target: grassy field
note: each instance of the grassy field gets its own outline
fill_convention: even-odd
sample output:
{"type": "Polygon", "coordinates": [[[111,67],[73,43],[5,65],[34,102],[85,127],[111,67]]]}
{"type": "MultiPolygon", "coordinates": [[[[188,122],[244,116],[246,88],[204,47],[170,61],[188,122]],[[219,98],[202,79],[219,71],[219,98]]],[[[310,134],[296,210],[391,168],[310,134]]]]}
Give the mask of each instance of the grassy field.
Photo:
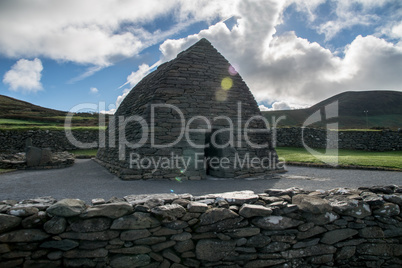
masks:
{"type": "MultiPolygon", "coordinates": [[[[402,151],[374,152],[352,150],[348,150],[340,149],[338,152],[338,164],[345,166],[379,167],[402,170],[402,151]]],[[[283,147],[276,148],[279,157],[284,158],[286,162],[293,162],[310,163],[323,164],[323,162],[312,155],[303,148],[283,147]]],[[[325,149],[315,149],[321,153],[325,153],[325,149]]],[[[331,154],[325,157],[330,160],[331,154]]]]}
{"type": "Polygon", "coordinates": [[[68,151],[71,153],[75,155],[76,156],[84,156],[95,157],[97,153],[98,150],[96,149],[83,149],[81,150],[76,150],[68,151]]]}
{"type": "MultiPolygon", "coordinates": [[[[357,151],[353,150],[346,150],[340,149],[338,152],[338,157],[339,165],[346,166],[378,167],[389,168],[394,169],[398,169],[402,170],[402,151],[378,152],[357,151]]],[[[318,164],[323,164],[323,162],[312,155],[303,148],[284,147],[275,148],[280,158],[281,157],[284,158],[286,162],[313,163],[318,164]]],[[[315,149],[321,153],[325,153],[325,149],[315,149]]],[[[333,154],[329,153],[329,155],[325,157],[329,160],[333,154]]]]}

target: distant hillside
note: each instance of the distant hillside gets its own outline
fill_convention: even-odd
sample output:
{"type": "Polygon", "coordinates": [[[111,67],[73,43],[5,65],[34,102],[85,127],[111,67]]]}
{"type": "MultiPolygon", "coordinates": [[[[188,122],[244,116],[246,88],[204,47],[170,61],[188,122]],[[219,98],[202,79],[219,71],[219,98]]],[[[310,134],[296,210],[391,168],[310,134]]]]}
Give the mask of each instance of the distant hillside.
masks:
{"type": "MultiPolygon", "coordinates": [[[[282,120],[278,126],[302,126],[307,117],[335,101],[339,102],[339,117],[333,122],[338,122],[341,129],[355,129],[376,128],[389,128],[394,129],[402,127],[402,92],[394,91],[362,91],[354,92],[344,92],[329,98],[316,104],[309,108],[305,109],[292,110],[272,111],[262,112],[265,117],[270,120],[272,116],[278,117],[282,115],[286,115],[286,120],[282,120]],[[364,111],[367,111],[367,119],[364,111]]],[[[315,127],[319,127],[324,126],[321,124],[316,124],[315,127]]]]}
{"type": "MultiPolygon", "coordinates": [[[[67,112],[46,108],[32,104],[28,102],[23,101],[6,96],[0,94],[0,120],[0,125],[11,125],[23,123],[24,125],[29,124],[36,125],[40,124],[49,125],[63,125],[67,112]],[[28,122],[21,122],[26,121],[28,122]]],[[[97,115],[86,113],[79,113],[79,116],[73,116],[73,122],[75,126],[96,126],[98,123],[97,115]]]]}

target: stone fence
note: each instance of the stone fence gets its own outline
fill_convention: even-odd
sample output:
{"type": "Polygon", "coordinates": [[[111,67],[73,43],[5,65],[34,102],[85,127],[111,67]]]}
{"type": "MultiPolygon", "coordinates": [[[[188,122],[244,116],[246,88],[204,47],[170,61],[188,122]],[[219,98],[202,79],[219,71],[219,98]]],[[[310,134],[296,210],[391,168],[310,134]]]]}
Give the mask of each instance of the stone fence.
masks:
{"type": "Polygon", "coordinates": [[[402,267],[402,222],[400,206],[402,206],[402,188],[394,186],[355,189],[346,189],[309,192],[294,188],[282,190],[271,189],[257,195],[250,191],[236,192],[195,197],[188,194],[137,195],[111,199],[107,202],[101,199],[93,199],[91,207],[76,199],[64,199],[57,202],[53,198],[47,197],[18,202],[9,200],[0,202],[0,267],[194,267],[329,267],[402,267]]]}
{"type": "MultiPolygon", "coordinates": [[[[402,132],[394,131],[329,131],[328,136],[326,130],[305,128],[303,138],[301,128],[280,128],[276,130],[276,137],[272,139],[277,141],[275,145],[283,147],[303,147],[303,140],[307,146],[314,148],[326,148],[327,144],[331,148],[337,147],[343,149],[369,150],[376,151],[383,151],[402,150],[402,132]]],[[[64,131],[46,130],[10,131],[0,130],[0,152],[20,152],[24,151],[25,145],[25,140],[32,137],[33,145],[40,148],[51,148],[55,151],[61,151],[79,149],[68,140],[64,131]]],[[[88,144],[99,141],[99,130],[76,130],[72,132],[75,139],[82,143],[88,144]]],[[[98,145],[92,145],[92,149],[98,148],[98,145]]]]}
{"type": "Polygon", "coordinates": [[[276,131],[276,136],[277,146],[282,147],[303,147],[303,141],[308,146],[312,148],[328,148],[334,148],[360,150],[377,151],[383,151],[402,150],[402,132],[394,131],[328,131],[320,129],[305,128],[302,135],[302,128],[278,128],[276,131]]]}

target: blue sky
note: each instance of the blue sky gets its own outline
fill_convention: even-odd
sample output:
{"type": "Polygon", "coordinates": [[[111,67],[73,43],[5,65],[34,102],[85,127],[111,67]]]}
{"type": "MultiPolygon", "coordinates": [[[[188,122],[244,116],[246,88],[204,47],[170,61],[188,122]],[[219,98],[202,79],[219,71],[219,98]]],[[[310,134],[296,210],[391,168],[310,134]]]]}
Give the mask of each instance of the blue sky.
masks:
{"type": "Polygon", "coordinates": [[[314,0],[310,1],[294,0],[191,1],[179,0],[162,1],[156,0],[122,2],[117,0],[102,2],[93,0],[83,1],[38,1],[6,0],[0,3],[0,94],[31,102],[46,107],[68,111],[77,104],[105,102],[107,109],[112,111],[139,80],[163,62],[171,59],[204,36],[235,66],[253,93],[262,110],[304,107],[344,91],[377,90],[402,90],[402,2],[397,0],[314,0]]]}

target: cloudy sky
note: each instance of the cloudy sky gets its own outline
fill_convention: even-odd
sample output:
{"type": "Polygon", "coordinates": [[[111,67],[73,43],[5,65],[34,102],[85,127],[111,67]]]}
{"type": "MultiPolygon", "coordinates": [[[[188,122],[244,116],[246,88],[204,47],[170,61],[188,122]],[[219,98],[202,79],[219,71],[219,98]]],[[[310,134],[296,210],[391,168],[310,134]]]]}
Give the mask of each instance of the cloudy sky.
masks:
{"type": "Polygon", "coordinates": [[[402,2],[398,0],[227,0],[220,1],[206,0],[135,0],[131,1],[119,0],[68,0],[63,1],[45,0],[1,0],[0,8],[0,94],[28,101],[38,105],[67,111],[77,104],[106,102],[106,110],[113,110],[137,82],[160,64],[173,58],[201,38],[205,37],[234,65],[250,88],[262,109],[287,109],[310,105],[343,91],[378,90],[402,90],[402,2]]]}

